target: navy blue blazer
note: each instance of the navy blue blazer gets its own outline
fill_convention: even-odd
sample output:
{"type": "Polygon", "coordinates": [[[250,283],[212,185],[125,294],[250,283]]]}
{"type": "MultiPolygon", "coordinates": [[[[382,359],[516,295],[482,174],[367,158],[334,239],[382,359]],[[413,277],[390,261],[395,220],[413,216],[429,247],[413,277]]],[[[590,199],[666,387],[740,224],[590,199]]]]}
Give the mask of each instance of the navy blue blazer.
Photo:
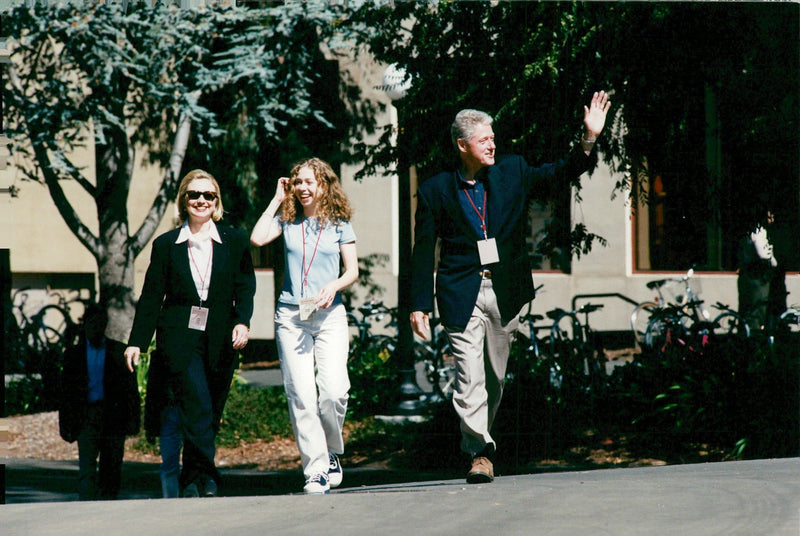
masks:
{"type": "MultiPolygon", "coordinates": [[[[103,413],[103,433],[115,436],[137,435],[140,428],[140,398],[135,374],[129,371],[124,356],[125,346],[120,342],[106,339],[105,344],[106,353],[103,380],[104,396],[102,403],[103,413]]],[[[88,380],[87,343],[85,335],[81,334],[76,344],[66,349],[64,354],[59,411],[59,431],[62,438],[69,443],[75,441],[86,423],[88,412],[88,380]]]]}
{"type": "MultiPolygon", "coordinates": [[[[203,332],[188,328],[191,307],[201,305],[191,273],[187,242],[176,244],[180,229],[175,229],[158,236],[153,243],[151,258],[128,343],[146,352],[155,332],[157,348],[165,360],[166,368],[173,373],[181,372],[188,366],[192,353],[203,332]]],[[[208,368],[213,369],[233,355],[232,331],[235,324],[250,325],[256,284],[248,238],[243,232],[233,228],[217,225],[222,243],[213,242],[213,254],[208,299],[202,304],[209,309],[206,330],[208,337],[208,368]]]]}
{"type": "MultiPolygon", "coordinates": [[[[458,173],[451,171],[438,174],[423,182],[418,188],[415,221],[415,240],[412,258],[412,296],[411,311],[433,311],[435,254],[437,239],[441,242],[435,281],[435,293],[440,318],[446,327],[458,330],[464,329],[474,308],[479,290],[481,265],[476,241],[483,238],[469,222],[458,199],[458,173]]],[[[499,157],[494,165],[483,170],[487,196],[487,217],[488,237],[495,238],[500,262],[487,266],[493,273],[492,282],[504,324],[510,321],[535,294],[525,240],[528,201],[533,198],[547,199],[555,188],[564,188],[589,168],[596,158],[594,151],[589,157],[577,146],[565,159],[538,167],[529,166],[523,158],[515,155],[499,157]]]]}

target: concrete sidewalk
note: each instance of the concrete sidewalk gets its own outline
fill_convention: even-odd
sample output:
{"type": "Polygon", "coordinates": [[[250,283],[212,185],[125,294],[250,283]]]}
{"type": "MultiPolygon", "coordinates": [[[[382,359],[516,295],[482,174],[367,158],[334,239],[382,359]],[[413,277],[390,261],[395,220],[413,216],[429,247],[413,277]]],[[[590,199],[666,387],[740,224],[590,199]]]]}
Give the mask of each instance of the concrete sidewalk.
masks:
{"type": "MultiPolygon", "coordinates": [[[[203,499],[157,500],[123,500],[112,502],[27,502],[0,507],[0,525],[3,535],[185,534],[314,534],[335,535],[413,534],[460,535],[486,534],[623,535],[800,535],[800,459],[781,459],[498,477],[489,485],[466,485],[462,479],[403,481],[402,475],[395,474],[396,481],[353,486],[354,481],[366,482],[365,470],[345,472],[345,486],[328,495],[274,494],[279,478],[289,479],[295,488],[298,475],[225,470],[226,489],[246,491],[252,495],[203,499]]],[[[41,482],[24,478],[37,472],[26,460],[7,460],[6,491],[8,501],[41,499],[41,482]]],[[[66,496],[56,490],[59,479],[70,477],[70,489],[74,489],[74,468],[39,463],[38,469],[49,473],[49,500],[65,500],[66,496]]],[[[141,468],[140,477],[157,480],[157,466],[141,468]]],[[[376,480],[391,478],[392,474],[376,471],[376,480]]]]}

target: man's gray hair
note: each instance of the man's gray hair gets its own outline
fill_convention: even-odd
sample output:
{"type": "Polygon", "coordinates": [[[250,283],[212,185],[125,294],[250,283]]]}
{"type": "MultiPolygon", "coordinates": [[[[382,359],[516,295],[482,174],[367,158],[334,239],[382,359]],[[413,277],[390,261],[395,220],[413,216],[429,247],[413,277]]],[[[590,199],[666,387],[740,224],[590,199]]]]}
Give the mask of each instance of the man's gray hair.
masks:
{"type": "Polygon", "coordinates": [[[458,150],[457,140],[462,139],[468,141],[474,134],[476,127],[480,125],[485,125],[492,126],[493,122],[493,118],[488,114],[479,110],[469,109],[462,109],[456,116],[451,128],[451,135],[454,148],[458,150]]]}

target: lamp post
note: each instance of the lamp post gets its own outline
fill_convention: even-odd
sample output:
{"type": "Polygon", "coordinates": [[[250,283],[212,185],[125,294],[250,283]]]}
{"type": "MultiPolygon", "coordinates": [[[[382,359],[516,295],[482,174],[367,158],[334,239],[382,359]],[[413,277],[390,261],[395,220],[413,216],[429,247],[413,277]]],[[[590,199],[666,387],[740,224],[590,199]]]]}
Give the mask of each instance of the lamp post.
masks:
{"type": "Polygon", "coordinates": [[[396,103],[406,95],[411,86],[411,79],[403,69],[390,64],[383,74],[382,87],[397,109],[397,136],[398,158],[397,165],[398,185],[397,189],[398,203],[398,341],[394,358],[401,381],[400,390],[400,401],[396,408],[397,414],[410,415],[418,413],[424,406],[424,393],[417,383],[413,344],[413,333],[408,319],[411,311],[411,259],[412,255],[411,218],[411,200],[409,164],[405,141],[405,134],[401,119],[401,111],[396,103]]]}

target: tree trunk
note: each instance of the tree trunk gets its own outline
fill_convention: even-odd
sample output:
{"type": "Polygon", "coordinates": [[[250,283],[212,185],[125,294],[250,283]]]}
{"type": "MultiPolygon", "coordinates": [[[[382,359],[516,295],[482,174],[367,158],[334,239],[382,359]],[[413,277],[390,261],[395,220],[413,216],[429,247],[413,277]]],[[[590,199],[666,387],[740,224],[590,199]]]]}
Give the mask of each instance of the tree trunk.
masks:
{"type": "Polygon", "coordinates": [[[127,204],[133,169],[134,152],[126,133],[118,129],[107,129],[108,143],[95,145],[97,188],[95,196],[99,226],[99,246],[96,257],[98,267],[99,293],[100,303],[104,305],[108,313],[109,322],[106,332],[107,337],[125,343],[127,342],[135,311],[134,291],[135,255],[129,236],[127,204]]]}
{"type": "Polygon", "coordinates": [[[127,344],[127,342],[135,312],[134,286],[135,280],[134,259],[130,249],[124,244],[128,238],[120,233],[107,243],[106,254],[98,258],[98,272],[100,291],[100,302],[104,304],[109,316],[109,323],[106,332],[107,337],[127,344]]]}

